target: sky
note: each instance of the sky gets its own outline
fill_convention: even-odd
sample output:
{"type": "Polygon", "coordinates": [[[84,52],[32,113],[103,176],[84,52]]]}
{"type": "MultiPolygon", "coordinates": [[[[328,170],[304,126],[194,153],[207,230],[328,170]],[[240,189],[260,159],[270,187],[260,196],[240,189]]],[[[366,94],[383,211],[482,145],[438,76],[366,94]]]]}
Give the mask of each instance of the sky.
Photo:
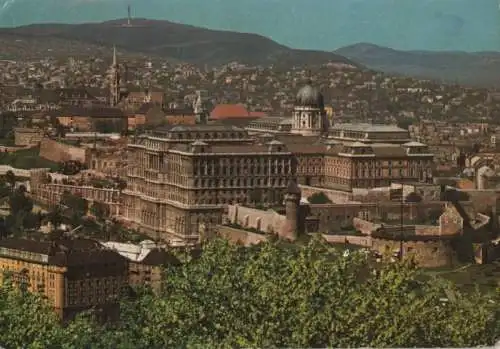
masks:
{"type": "Polygon", "coordinates": [[[211,28],[258,33],[269,37],[283,44],[296,48],[330,50],[360,42],[364,42],[406,50],[500,51],[500,17],[499,0],[0,0],[0,26],[20,25],[38,22],[64,22],[68,23],[98,21],[126,17],[127,4],[131,4],[133,16],[167,20],[211,28]]]}

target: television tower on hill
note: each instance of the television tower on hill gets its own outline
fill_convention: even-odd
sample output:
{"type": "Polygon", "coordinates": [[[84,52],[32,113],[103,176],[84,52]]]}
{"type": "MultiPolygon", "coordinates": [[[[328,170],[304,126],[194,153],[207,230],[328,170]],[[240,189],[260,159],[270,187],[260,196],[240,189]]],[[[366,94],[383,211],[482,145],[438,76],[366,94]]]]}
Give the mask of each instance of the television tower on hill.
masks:
{"type": "Polygon", "coordinates": [[[132,11],[131,6],[129,3],[127,6],[127,21],[125,22],[119,21],[121,22],[117,25],[124,28],[129,28],[144,27],[147,26],[143,23],[139,23],[140,21],[135,20],[133,24],[132,21],[132,11]]]}

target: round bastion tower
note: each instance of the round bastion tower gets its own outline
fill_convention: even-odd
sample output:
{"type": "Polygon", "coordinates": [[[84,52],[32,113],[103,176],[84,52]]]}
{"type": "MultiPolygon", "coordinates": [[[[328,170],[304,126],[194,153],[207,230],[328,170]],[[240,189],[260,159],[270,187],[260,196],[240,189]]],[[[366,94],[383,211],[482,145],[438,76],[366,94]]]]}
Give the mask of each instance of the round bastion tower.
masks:
{"type": "Polygon", "coordinates": [[[288,183],[287,191],[284,197],[286,217],[286,221],[281,232],[280,231],[280,236],[293,240],[297,239],[300,233],[302,233],[301,224],[300,204],[301,196],[301,191],[296,182],[292,180],[288,183]]]}
{"type": "Polygon", "coordinates": [[[318,136],[328,131],[328,127],[329,127],[324,106],[324,98],[319,89],[313,86],[310,79],[307,84],[298,91],[295,102],[292,120],[292,133],[299,134],[306,136],[318,136]]]}

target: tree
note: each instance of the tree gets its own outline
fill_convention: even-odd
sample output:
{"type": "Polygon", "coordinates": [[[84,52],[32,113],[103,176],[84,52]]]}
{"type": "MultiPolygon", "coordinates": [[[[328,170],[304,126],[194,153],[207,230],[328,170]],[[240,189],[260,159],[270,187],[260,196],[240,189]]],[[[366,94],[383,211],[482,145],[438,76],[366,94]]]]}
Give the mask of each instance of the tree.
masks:
{"type": "Polygon", "coordinates": [[[65,132],[65,127],[60,123],[59,119],[55,118],[54,123],[54,127],[56,131],[56,136],[59,138],[64,138],[65,136],[66,130],[65,132]]]}
{"type": "Polygon", "coordinates": [[[4,178],[0,178],[0,198],[3,198],[10,195],[12,193],[12,189],[11,187],[4,178]]]}
{"type": "Polygon", "coordinates": [[[15,185],[17,181],[17,179],[13,171],[10,170],[6,172],[5,177],[6,182],[10,185],[12,191],[14,191],[15,185]]]}
{"type": "Polygon", "coordinates": [[[408,194],[405,199],[405,202],[410,203],[419,203],[422,201],[422,197],[418,194],[414,192],[412,192],[408,194]]]}
{"type": "Polygon", "coordinates": [[[252,248],[233,246],[224,241],[216,240],[205,245],[201,258],[192,261],[179,268],[168,268],[169,280],[161,297],[146,296],[128,308],[135,317],[128,317],[127,328],[136,340],[135,346],[168,347],[212,346],[215,342],[222,347],[300,347],[427,346],[479,345],[494,342],[496,325],[498,320],[494,304],[489,304],[490,298],[464,295],[441,280],[419,281],[419,272],[409,260],[402,263],[383,264],[376,270],[366,255],[359,253],[344,254],[318,240],[311,241],[309,245],[297,248],[268,243],[252,248]],[[442,302],[451,289],[455,299],[447,303],[442,302]]]}
{"type": "Polygon", "coordinates": [[[5,219],[6,226],[6,230],[18,234],[23,233],[25,228],[30,229],[36,228],[40,226],[40,222],[37,216],[32,212],[33,208],[33,202],[30,197],[27,196],[25,186],[22,185],[14,191],[9,197],[10,215],[5,219]]]}
{"type": "Polygon", "coordinates": [[[80,162],[81,161],[71,160],[67,160],[69,161],[64,161],[60,163],[59,164],[59,172],[63,173],[65,175],[75,175],[77,174],[85,168],[85,165],[80,162]]]}
{"type": "Polygon", "coordinates": [[[471,347],[493,344],[500,334],[500,316],[496,306],[500,300],[498,293],[482,294],[478,291],[463,293],[455,286],[436,276],[424,278],[422,272],[409,260],[393,263],[374,263],[366,253],[340,250],[327,244],[318,238],[313,238],[305,245],[292,245],[279,242],[267,242],[250,248],[233,245],[217,238],[205,244],[199,258],[191,259],[180,266],[168,266],[166,272],[169,276],[163,292],[157,295],[146,289],[139,289],[124,297],[121,307],[122,317],[119,323],[101,327],[85,314],[65,326],[60,326],[41,297],[20,293],[7,284],[0,287],[0,342],[7,347],[62,348],[167,348],[226,347],[230,348],[257,347],[471,347]]]}
{"type": "Polygon", "coordinates": [[[75,195],[67,191],[62,195],[60,204],[68,209],[68,213],[70,214],[72,224],[77,225],[81,222],[81,218],[87,215],[88,209],[88,201],[79,195],[75,195]]]}
{"type": "Polygon", "coordinates": [[[1,217],[3,218],[0,218],[0,239],[8,236],[7,227],[5,218],[1,217]]]}
{"type": "Polygon", "coordinates": [[[397,126],[403,129],[408,130],[410,125],[411,126],[414,122],[414,119],[410,118],[401,118],[397,120],[397,126]]]}
{"type": "Polygon", "coordinates": [[[53,210],[52,210],[47,214],[47,218],[50,223],[51,223],[53,227],[57,228],[62,224],[63,220],[63,213],[60,205],[56,205],[53,210]]]}
{"type": "Polygon", "coordinates": [[[332,202],[324,192],[317,192],[308,197],[308,199],[309,203],[314,204],[327,204],[332,203],[332,202]]]}
{"type": "Polygon", "coordinates": [[[124,180],[120,178],[118,178],[117,181],[117,189],[121,192],[127,188],[127,182],[124,180]]]}
{"type": "Polygon", "coordinates": [[[256,204],[261,204],[263,199],[263,195],[262,190],[258,188],[255,188],[251,190],[249,194],[249,199],[251,203],[256,204]]]}
{"type": "Polygon", "coordinates": [[[33,201],[26,194],[26,188],[23,186],[21,186],[11,194],[9,198],[9,202],[10,210],[12,215],[17,216],[18,214],[31,212],[33,208],[33,201]]]}
{"type": "Polygon", "coordinates": [[[92,205],[91,209],[91,213],[95,216],[97,221],[102,222],[105,218],[109,216],[110,210],[108,205],[104,203],[96,201],[92,205]]]}
{"type": "Polygon", "coordinates": [[[1,138],[5,137],[8,133],[12,131],[15,126],[17,126],[18,121],[17,116],[15,113],[11,112],[4,112],[0,114],[0,138],[1,138]]]}

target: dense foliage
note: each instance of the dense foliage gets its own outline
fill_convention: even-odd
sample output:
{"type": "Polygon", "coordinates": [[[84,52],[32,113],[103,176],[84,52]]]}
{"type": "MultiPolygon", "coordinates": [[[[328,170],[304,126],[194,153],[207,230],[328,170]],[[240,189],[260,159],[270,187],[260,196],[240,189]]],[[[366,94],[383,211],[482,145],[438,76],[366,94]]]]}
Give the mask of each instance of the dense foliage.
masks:
{"type": "Polygon", "coordinates": [[[440,279],[422,281],[418,271],[410,262],[381,264],[375,264],[362,252],[350,252],[338,251],[314,239],[305,246],[283,246],[275,242],[249,248],[234,246],[220,240],[207,243],[201,258],[185,262],[181,267],[167,269],[167,282],[162,296],[143,291],[133,298],[125,300],[122,307],[122,321],[113,327],[102,328],[82,316],[63,329],[40,299],[5,286],[0,294],[0,342],[8,348],[26,347],[31,348],[199,348],[356,347],[370,346],[375,347],[462,347],[492,344],[500,333],[496,294],[463,294],[452,285],[440,279]]]}
{"type": "Polygon", "coordinates": [[[58,172],[59,172],[65,175],[71,176],[75,175],[79,173],[86,168],[85,164],[83,164],[79,161],[75,160],[67,160],[69,161],[65,161],[58,163],[59,167],[58,172]]]}
{"type": "Polygon", "coordinates": [[[313,194],[307,198],[308,202],[312,204],[327,204],[332,203],[332,202],[324,192],[318,192],[313,194]]]}
{"type": "Polygon", "coordinates": [[[42,220],[41,214],[33,212],[33,207],[34,207],[32,199],[27,194],[25,185],[21,185],[17,188],[11,187],[11,192],[8,198],[8,203],[10,210],[10,214],[4,218],[6,233],[19,236],[26,230],[36,229],[40,227],[42,220]]]}
{"type": "Polygon", "coordinates": [[[0,152],[0,165],[8,165],[20,169],[48,168],[52,170],[58,170],[58,164],[54,162],[50,161],[39,156],[39,147],[21,149],[14,152],[0,152]]]}

